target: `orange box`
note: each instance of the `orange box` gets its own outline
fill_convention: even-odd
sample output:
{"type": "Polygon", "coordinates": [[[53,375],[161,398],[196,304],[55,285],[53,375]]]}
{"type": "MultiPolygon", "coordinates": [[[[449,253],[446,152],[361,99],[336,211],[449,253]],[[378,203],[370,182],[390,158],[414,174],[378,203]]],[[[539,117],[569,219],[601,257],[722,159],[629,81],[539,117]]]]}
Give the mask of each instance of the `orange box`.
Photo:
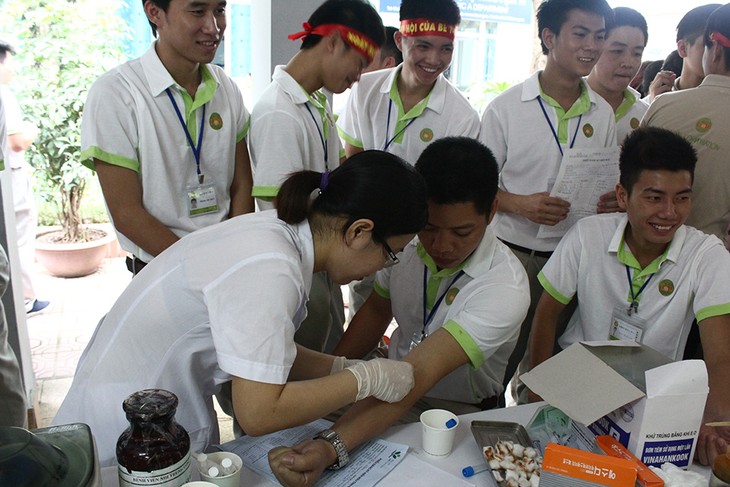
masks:
{"type": "Polygon", "coordinates": [[[637,466],[629,460],[602,455],[551,443],[546,446],[542,467],[542,472],[540,482],[541,487],[562,486],[561,478],[569,478],[583,480],[588,485],[599,485],[609,487],[635,487],[637,475],[637,466]]]}
{"type": "Polygon", "coordinates": [[[603,452],[610,456],[629,460],[635,463],[637,467],[637,480],[641,487],[664,487],[664,481],[627,449],[614,438],[608,435],[596,436],[596,443],[603,452]]]}

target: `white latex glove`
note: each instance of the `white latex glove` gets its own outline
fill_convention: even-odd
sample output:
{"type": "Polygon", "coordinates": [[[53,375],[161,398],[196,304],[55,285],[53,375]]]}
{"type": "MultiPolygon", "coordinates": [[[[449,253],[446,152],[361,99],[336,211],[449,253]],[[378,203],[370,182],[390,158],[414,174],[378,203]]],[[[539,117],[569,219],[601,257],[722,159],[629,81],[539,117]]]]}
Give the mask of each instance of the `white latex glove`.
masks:
{"type": "Polygon", "coordinates": [[[412,365],[407,362],[379,358],[361,362],[346,368],[354,374],[358,383],[358,393],[356,399],[358,401],[370,396],[390,403],[399,401],[408,394],[415,384],[412,365]]]}
{"type": "Polygon", "coordinates": [[[337,373],[341,371],[346,368],[356,364],[363,361],[358,359],[348,359],[343,356],[336,356],[333,361],[330,373],[330,375],[337,373]]]}

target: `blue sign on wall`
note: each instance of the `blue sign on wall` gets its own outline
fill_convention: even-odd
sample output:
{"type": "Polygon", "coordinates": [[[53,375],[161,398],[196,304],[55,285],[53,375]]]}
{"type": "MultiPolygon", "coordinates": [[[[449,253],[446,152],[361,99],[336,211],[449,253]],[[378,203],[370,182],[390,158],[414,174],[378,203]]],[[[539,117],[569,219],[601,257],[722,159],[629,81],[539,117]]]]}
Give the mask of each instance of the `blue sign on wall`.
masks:
{"type": "MultiPolygon", "coordinates": [[[[462,20],[475,20],[497,22],[530,23],[534,15],[532,0],[481,0],[461,1],[457,0],[456,2],[460,8],[462,20]]],[[[398,13],[400,6],[400,0],[380,0],[380,13],[398,13]]]]}

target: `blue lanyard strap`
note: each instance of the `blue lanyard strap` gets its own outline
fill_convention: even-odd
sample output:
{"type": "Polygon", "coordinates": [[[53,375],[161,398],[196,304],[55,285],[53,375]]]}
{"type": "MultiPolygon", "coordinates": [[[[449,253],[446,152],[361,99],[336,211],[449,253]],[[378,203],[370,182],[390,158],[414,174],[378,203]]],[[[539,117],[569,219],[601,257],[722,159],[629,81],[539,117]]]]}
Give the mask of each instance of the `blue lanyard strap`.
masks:
{"type": "MultiPolygon", "coordinates": [[[[563,155],[563,150],[557,133],[550,119],[540,96],[537,98],[545,118],[549,126],[560,151],[561,155],[563,155]]],[[[572,149],[575,143],[582,118],[582,113],[578,119],[574,134],[570,143],[569,148],[572,149]]]]}
{"type": "Polygon", "coordinates": [[[429,324],[432,320],[441,303],[451,288],[464,273],[464,270],[459,271],[451,282],[434,304],[433,308],[431,309],[430,313],[427,313],[427,279],[428,269],[424,264],[423,283],[423,319],[422,338],[425,338],[426,334],[426,330],[429,324]]]}
{"type": "Polygon", "coordinates": [[[638,299],[641,294],[644,290],[654,275],[654,274],[649,275],[649,276],[640,288],[636,294],[634,294],[632,280],[630,270],[628,265],[625,265],[631,298],[631,303],[628,312],[629,316],[630,315],[635,312],[638,312],[638,299]]]}
{"type": "Polygon", "coordinates": [[[394,134],[392,138],[388,139],[389,128],[391,115],[392,105],[392,100],[389,100],[388,115],[386,125],[386,140],[382,150],[387,152],[388,148],[395,139],[399,136],[415,121],[417,117],[412,118],[401,130],[394,134]]]}
{"type": "Polygon", "coordinates": [[[196,163],[196,171],[199,183],[203,183],[203,176],[201,172],[200,163],[203,135],[205,124],[205,118],[206,106],[203,104],[197,147],[193,142],[192,138],[180,111],[169,88],[165,90],[172,104],[184,131],[189,144],[190,144],[196,163]]]}
{"type": "MultiPolygon", "coordinates": [[[[305,105],[317,129],[320,138],[324,153],[324,157],[325,167],[328,171],[328,151],[327,142],[322,131],[317,123],[315,118],[309,106],[308,101],[305,105]]],[[[324,119],[322,120],[323,128],[325,123],[324,119]]]]}

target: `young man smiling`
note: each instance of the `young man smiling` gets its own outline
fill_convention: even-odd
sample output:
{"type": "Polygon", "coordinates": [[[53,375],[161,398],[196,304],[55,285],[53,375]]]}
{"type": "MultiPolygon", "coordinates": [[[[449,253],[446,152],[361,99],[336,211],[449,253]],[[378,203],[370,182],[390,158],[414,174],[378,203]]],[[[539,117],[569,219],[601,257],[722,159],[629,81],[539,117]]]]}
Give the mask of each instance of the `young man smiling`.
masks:
{"type": "MultiPolygon", "coordinates": [[[[476,140],[464,137],[449,137],[434,142],[422,153],[415,168],[426,179],[429,213],[427,226],[401,253],[399,265],[377,272],[375,290],[355,316],[335,353],[360,359],[373,349],[393,318],[399,323],[389,345],[389,357],[414,364],[415,387],[399,403],[387,404],[381,401],[364,401],[353,406],[333,427],[349,451],[397,421],[406,422],[417,421],[422,410],[439,407],[461,414],[495,406],[502,389],[503,372],[528,306],[527,280],[521,265],[507,247],[496,239],[489,226],[496,207],[497,169],[491,152],[476,140]]],[[[277,478],[286,486],[310,486],[325,468],[337,460],[334,449],[322,439],[271,451],[268,459],[277,478]]]]}
{"type": "MultiPolygon", "coordinates": [[[[618,201],[625,214],[597,215],[582,219],[565,236],[539,275],[543,291],[533,321],[529,363],[533,368],[552,355],[559,314],[574,296],[579,305],[558,343],[562,349],[576,342],[617,339],[638,341],[656,350],[673,360],[681,360],[693,319],[698,321],[709,377],[710,390],[703,423],[730,419],[730,294],[730,256],[719,239],[684,225],[692,207],[692,191],[696,154],[691,145],[682,137],[665,129],[642,127],[631,133],[624,142],[620,162],[621,177],[616,189],[618,201]]],[[[709,464],[716,455],[724,452],[730,438],[730,428],[714,428],[702,426],[697,455],[703,464],[709,464]]]]}
{"type": "Polygon", "coordinates": [[[225,0],[143,0],[143,7],[157,40],[142,57],[121,65],[100,77],[91,88],[85,106],[81,129],[82,163],[97,172],[107,206],[123,248],[135,257],[128,260],[128,266],[135,275],[149,261],[184,235],[234,216],[253,211],[251,168],[245,138],[248,129],[249,117],[237,85],[218,67],[210,64],[221,41],[226,27],[225,0]]]}
{"type": "MultiPolygon", "coordinates": [[[[559,241],[559,237],[537,237],[541,225],[553,226],[565,219],[571,209],[568,202],[549,194],[565,153],[574,148],[587,152],[591,149],[616,146],[614,114],[610,106],[587,85],[583,78],[589,74],[601,55],[605,38],[605,25],[613,14],[605,0],[548,0],[540,4],[537,15],[539,35],[547,58],[544,70],[535,73],[525,81],[505,91],[488,105],[482,117],[480,140],[493,151],[500,169],[500,186],[497,213],[493,224],[496,235],[510,247],[525,266],[530,280],[532,303],[504,381],[509,381],[525,353],[532,314],[539,297],[536,276],[559,241]]],[[[615,211],[617,207],[615,196],[611,192],[601,198],[597,212],[615,211]]],[[[513,387],[513,396],[518,393],[513,387]]]]}

